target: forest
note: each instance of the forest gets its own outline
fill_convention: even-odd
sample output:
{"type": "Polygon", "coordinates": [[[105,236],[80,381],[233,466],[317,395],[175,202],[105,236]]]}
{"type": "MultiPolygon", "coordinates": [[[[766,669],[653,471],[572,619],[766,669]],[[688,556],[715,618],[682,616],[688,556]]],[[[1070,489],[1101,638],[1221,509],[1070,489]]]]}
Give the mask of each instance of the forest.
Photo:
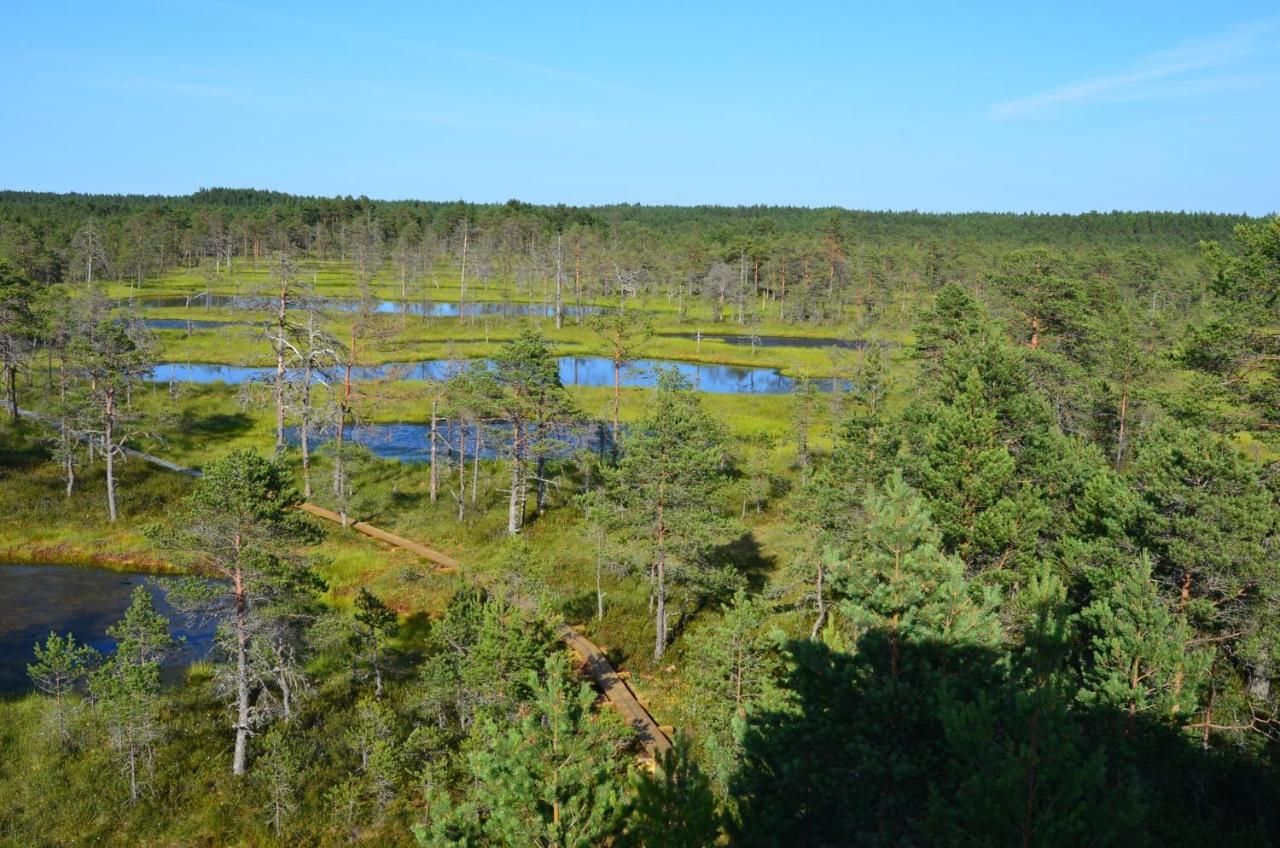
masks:
{"type": "Polygon", "coordinates": [[[26,625],[31,581],[98,571],[132,581],[94,634],[34,622],[29,641],[0,640],[0,659],[18,680],[0,688],[0,845],[834,846],[1277,845],[1280,834],[1280,219],[1204,213],[938,214],[788,207],[566,206],[370,200],[212,187],[184,197],[0,192],[0,636],[26,625]],[[648,745],[601,682],[601,666],[566,646],[566,630],[590,641],[668,744],[648,745]]]}

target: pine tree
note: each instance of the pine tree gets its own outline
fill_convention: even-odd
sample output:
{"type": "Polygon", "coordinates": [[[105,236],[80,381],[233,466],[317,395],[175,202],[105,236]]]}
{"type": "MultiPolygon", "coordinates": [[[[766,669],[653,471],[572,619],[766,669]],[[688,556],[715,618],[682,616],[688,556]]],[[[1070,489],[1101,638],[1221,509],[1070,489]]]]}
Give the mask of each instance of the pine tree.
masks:
{"type": "Polygon", "coordinates": [[[781,634],[773,631],[769,623],[767,604],[739,590],[718,621],[701,629],[690,640],[688,663],[699,671],[690,695],[690,711],[698,729],[696,737],[706,756],[711,778],[719,797],[727,800],[729,780],[741,763],[741,733],[752,712],[777,706],[776,679],[782,668],[781,634]]]}
{"type": "Polygon", "coordinates": [[[118,318],[110,317],[92,322],[71,340],[69,353],[73,371],[85,381],[88,387],[86,394],[85,433],[91,436],[101,450],[106,470],[106,491],[109,519],[114,522],[118,518],[117,497],[116,459],[124,454],[124,445],[133,434],[124,428],[139,417],[127,402],[132,385],[151,370],[151,354],[149,342],[137,326],[128,324],[118,318]]]}
{"type": "Polygon", "coordinates": [[[1183,617],[1171,611],[1152,579],[1152,563],[1145,554],[1135,562],[1119,562],[1094,569],[1087,575],[1092,588],[1092,601],[1079,612],[1087,643],[1088,657],[1080,698],[1083,703],[1111,706],[1126,713],[1131,728],[1137,717],[1151,715],[1160,720],[1178,720],[1196,712],[1198,689],[1213,657],[1209,646],[1192,647],[1194,634],[1183,617]]]}
{"type": "Polygon", "coordinates": [[[1068,663],[1074,634],[1065,586],[1050,573],[1031,577],[1008,612],[1021,639],[1009,659],[996,667],[1000,675],[981,687],[947,687],[942,691],[938,711],[942,725],[946,767],[937,774],[924,830],[931,845],[1012,844],[1027,846],[1145,844],[1146,835],[1139,796],[1130,780],[1120,780],[1112,763],[1124,759],[1116,747],[1090,735],[1090,728],[1071,711],[1075,682],[1068,663]]]}
{"type": "Polygon", "coordinates": [[[964,566],[957,558],[941,553],[942,534],[933,523],[930,511],[922,497],[905,483],[897,471],[887,479],[881,492],[870,493],[864,504],[866,523],[852,557],[836,569],[837,589],[843,599],[839,607],[848,621],[861,631],[875,631],[886,641],[889,675],[897,675],[903,643],[921,640],[958,644],[991,644],[997,637],[996,623],[990,613],[991,597],[973,600],[964,577],[964,566]]]}
{"type": "Polygon", "coordinates": [[[280,614],[304,606],[324,585],[295,547],[317,537],[300,513],[291,508],[300,500],[281,466],[251,451],[239,450],[209,465],[183,509],[165,526],[150,528],[149,534],[179,562],[189,567],[195,577],[179,581],[170,591],[171,601],[188,611],[213,617],[219,622],[220,651],[231,659],[225,683],[235,705],[233,774],[246,773],[248,745],[253,728],[267,719],[265,680],[253,661],[255,655],[275,657],[269,643],[280,634],[280,614]]]}
{"type": "Polygon", "coordinates": [[[23,368],[33,348],[37,330],[36,309],[37,289],[26,276],[0,260],[0,369],[3,373],[5,394],[12,419],[16,421],[18,417],[16,386],[17,372],[23,368]]]}
{"type": "Polygon", "coordinates": [[[719,817],[716,811],[716,801],[709,782],[691,754],[692,746],[688,738],[679,735],[670,749],[660,755],[653,774],[641,773],[635,781],[634,796],[628,813],[624,844],[636,848],[703,848],[715,844],[719,831],[719,817]]]}
{"type": "Polygon", "coordinates": [[[300,777],[305,762],[298,741],[285,727],[277,726],[269,729],[262,737],[260,752],[255,760],[254,781],[259,787],[265,797],[267,820],[277,837],[282,837],[289,821],[296,812],[299,805],[300,777]]]}
{"type": "Polygon", "coordinates": [[[34,648],[35,662],[27,666],[27,672],[36,688],[53,697],[53,717],[58,737],[64,746],[72,741],[70,723],[76,704],[75,686],[83,680],[99,659],[98,652],[90,646],[77,643],[73,634],[62,636],[51,632],[43,644],[37,643],[34,648]]]}
{"type": "Polygon", "coordinates": [[[429,821],[415,830],[420,844],[427,846],[466,845],[485,846],[587,848],[601,844],[618,831],[626,806],[628,768],[624,742],[628,734],[612,712],[594,713],[596,695],[588,685],[573,681],[562,655],[547,658],[542,675],[532,674],[526,683],[531,695],[527,708],[510,721],[483,720],[473,729],[461,799],[438,798],[429,821]]]}
{"type": "Polygon", "coordinates": [[[355,601],[355,613],[353,619],[352,647],[368,666],[375,682],[375,699],[381,699],[383,691],[383,674],[387,641],[395,636],[398,628],[397,614],[366,588],[361,587],[355,601]]]}
{"type": "Polygon", "coordinates": [[[161,661],[174,646],[169,620],[155,609],[150,591],[144,586],[134,588],[130,604],[121,620],[106,631],[117,642],[115,654],[90,676],[89,687],[98,708],[98,713],[106,728],[111,749],[119,759],[120,768],[127,781],[131,803],[136,803],[149,782],[154,766],[155,748],[163,730],[159,713],[161,661]]]}
{"type": "Polygon", "coordinates": [[[706,556],[715,545],[727,540],[729,526],[718,509],[717,498],[726,480],[725,436],[722,426],[707,414],[685,380],[674,370],[659,372],[658,386],[647,415],[630,428],[622,441],[622,458],[609,477],[609,495],[632,538],[649,553],[655,628],[654,659],[661,659],[667,647],[669,627],[669,588],[674,581],[693,586],[714,577],[705,568],[706,556]]]}
{"type": "Polygon", "coordinates": [[[984,383],[976,368],[969,372],[961,390],[950,403],[935,404],[929,408],[923,440],[914,459],[915,475],[943,534],[943,545],[962,559],[971,573],[1003,569],[1020,564],[1034,551],[1040,527],[1048,518],[1036,491],[1021,482],[1016,462],[1004,440],[999,422],[987,399],[984,383]]]}
{"type": "Polygon", "coordinates": [[[501,395],[494,405],[498,415],[510,428],[510,452],[512,464],[507,531],[513,536],[523,526],[528,473],[527,462],[540,441],[548,437],[551,429],[576,415],[576,407],[560,382],[558,361],[551,352],[546,340],[536,328],[527,327],[499,350],[492,361],[492,374],[501,395]]]}

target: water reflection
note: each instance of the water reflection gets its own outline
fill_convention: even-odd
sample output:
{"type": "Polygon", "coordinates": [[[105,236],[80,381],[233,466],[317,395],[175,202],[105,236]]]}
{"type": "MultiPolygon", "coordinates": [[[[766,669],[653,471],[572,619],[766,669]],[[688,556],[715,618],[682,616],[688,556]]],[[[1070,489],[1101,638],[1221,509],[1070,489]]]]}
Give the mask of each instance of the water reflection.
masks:
{"type": "Polygon", "coordinates": [[[212,644],[214,628],[210,622],[192,622],[167,603],[164,588],[168,578],[85,567],[26,565],[0,565],[0,692],[25,691],[30,685],[25,666],[34,661],[34,646],[45,639],[51,631],[61,634],[72,632],[77,639],[103,652],[113,649],[115,642],[106,635],[106,629],[119,620],[128,606],[134,586],[147,585],[157,609],[170,618],[172,635],[185,638],[185,643],[168,658],[165,677],[172,680],[192,661],[206,656],[212,644]]]}
{"type": "MultiPolygon", "coordinates": [[[[639,360],[624,367],[619,378],[620,386],[631,388],[644,388],[656,386],[658,367],[677,369],[698,391],[722,394],[783,394],[795,391],[797,380],[772,368],[693,363],[670,360],[639,360]]],[[[161,363],[154,366],[152,379],[158,382],[169,382],[206,384],[220,382],[231,384],[273,379],[275,367],[240,366],[200,363],[161,363]]],[[[355,380],[390,379],[431,380],[445,379],[465,364],[453,360],[437,359],[356,367],[351,374],[355,380]]],[[[600,357],[560,357],[559,362],[560,379],[565,386],[610,387],[614,382],[613,361],[600,357]]],[[[830,378],[814,379],[814,385],[822,391],[831,391],[837,382],[830,378]]]]}

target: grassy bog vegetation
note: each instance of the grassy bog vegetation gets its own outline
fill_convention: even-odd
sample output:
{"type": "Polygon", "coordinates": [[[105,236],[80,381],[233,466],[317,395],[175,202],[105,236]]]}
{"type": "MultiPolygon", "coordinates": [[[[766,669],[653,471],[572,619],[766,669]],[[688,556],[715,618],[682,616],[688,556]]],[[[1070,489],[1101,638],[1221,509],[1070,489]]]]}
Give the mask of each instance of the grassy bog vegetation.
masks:
{"type": "Polygon", "coordinates": [[[428,204],[212,190],[175,198],[0,193],[0,351],[9,418],[0,434],[0,561],[174,572],[173,606],[218,625],[214,648],[176,683],[160,682],[172,625],[139,595],[101,652],[57,634],[30,647],[31,690],[0,699],[0,839],[10,844],[645,845],[1274,844],[1280,837],[1275,804],[1280,511],[1276,434],[1277,221],[1183,214],[1052,216],[873,214],[834,210],[428,204]],[[552,633],[570,622],[602,646],[677,744],[656,769],[552,633]],[[303,499],[447,552],[463,564],[454,574],[293,509],[303,499]],[[154,377],[161,362],[257,366],[252,378],[198,383],[154,377]],[[690,383],[687,362],[780,372],[768,393],[734,370],[727,387],[690,383]],[[560,357],[599,357],[602,385],[572,385],[560,357]],[[199,478],[151,465],[136,450],[204,472],[199,478]],[[427,372],[372,367],[443,360],[427,372]]]}

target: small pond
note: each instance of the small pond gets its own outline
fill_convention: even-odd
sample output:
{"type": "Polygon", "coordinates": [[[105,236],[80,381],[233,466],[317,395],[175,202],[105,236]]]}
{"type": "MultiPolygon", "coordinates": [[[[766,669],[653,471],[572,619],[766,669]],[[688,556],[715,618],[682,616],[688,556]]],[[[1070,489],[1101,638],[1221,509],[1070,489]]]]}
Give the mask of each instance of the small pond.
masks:
{"type": "MultiPolygon", "coordinates": [[[[424,463],[430,460],[430,426],[422,423],[372,423],[354,425],[346,431],[346,439],[364,447],[379,458],[411,463],[424,463]]],[[[566,457],[583,449],[599,454],[612,446],[611,431],[607,425],[586,425],[558,428],[541,435],[540,445],[551,457],[566,457]]],[[[470,424],[460,427],[457,422],[440,420],[437,425],[437,461],[443,464],[457,463],[462,442],[468,459],[474,455],[477,434],[475,426],[470,424]]],[[[510,443],[509,428],[501,422],[486,422],[480,430],[480,458],[489,459],[505,456],[510,443]]],[[[309,442],[313,451],[333,441],[335,435],[332,428],[311,433],[309,442]]],[[[286,440],[293,446],[299,445],[299,430],[295,427],[287,427],[286,440]]]]}
{"type": "Polygon", "coordinates": [[[186,640],[166,661],[165,677],[173,681],[189,663],[206,655],[212,645],[214,628],[210,622],[194,623],[167,603],[164,589],[166,578],[94,568],[57,565],[0,565],[0,692],[19,692],[31,688],[25,667],[34,660],[34,645],[44,640],[50,632],[73,633],[78,640],[105,652],[115,645],[105,631],[124,614],[135,586],[146,585],[152,594],[157,610],[170,617],[172,634],[186,640]]]}
{"type": "Polygon", "coordinates": [[[141,322],[145,328],[153,330],[184,330],[189,331],[207,329],[216,329],[234,326],[249,326],[240,322],[199,319],[166,319],[144,318],[141,322]]]}

